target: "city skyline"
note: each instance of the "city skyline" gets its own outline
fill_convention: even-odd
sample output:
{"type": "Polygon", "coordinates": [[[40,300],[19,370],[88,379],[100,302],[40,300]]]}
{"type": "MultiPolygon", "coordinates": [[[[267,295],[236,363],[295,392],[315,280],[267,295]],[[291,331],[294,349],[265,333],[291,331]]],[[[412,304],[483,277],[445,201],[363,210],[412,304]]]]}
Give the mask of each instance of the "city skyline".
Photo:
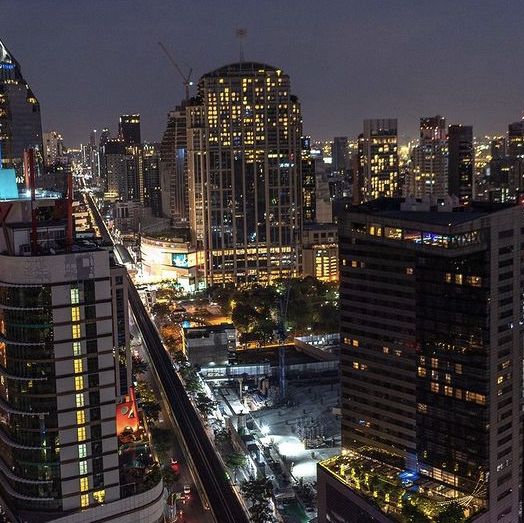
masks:
{"type": "Polygon", "coordinates": [[[336,135],[356,137],[365,118],[398,117],[400,136],[416,136],[420,115],[443,114],[449,123],[472,125],[477,136],[504,133],[508,121],[517,120],[524,106],[520,93],[524,77],[516,65],[523,50],[518,38],[518,14],[524,7],[516,2],[475,4],[475,12],[447,1],[435,5],[414,7],[403,1],[386,7],[374,1],[361,10],[358,2],[334,2],[323,8],[321,17],[312,16],[318,6],[308,0],[301,1],[300,8],[268,1],[263,10],[249,2],[232,2],[224,9],[204,0],[175,6],[162,0],[147,8],[134,1],[126,2],[127,10],[120,9],[119,2],[103,6],[103,11],[81,5],[56,2],[52,11],[40,2],[24,2],[24,6],[9,0],[2,2],[3,40],[24,65],[24,72],[43,108],[44,131],[60,130],[68,147],[85,141],[91,128],[103,128],[124,112],[142,114],[144,139],[159,142],[167,113],[184,98],[180,77],[157,44],[162,41],[179,62],[191,64],[195,83],[204,72],[239,60],[239,44],[235,37],[235,28],[246,27],[245,58],[279,66],[294,78],[295,92],[302,101],[305,133],[322,140],[336,135]],[[61,84],[53,81],[67,70],[70,78],[61,84]],[[96,72],[105,78],[103,88],[96,78],[96,72]],[[32,17],[23,16],[27,6],[31,6],[32,17]],[[500,82],[512,70],[511,82],[500,82]]]}

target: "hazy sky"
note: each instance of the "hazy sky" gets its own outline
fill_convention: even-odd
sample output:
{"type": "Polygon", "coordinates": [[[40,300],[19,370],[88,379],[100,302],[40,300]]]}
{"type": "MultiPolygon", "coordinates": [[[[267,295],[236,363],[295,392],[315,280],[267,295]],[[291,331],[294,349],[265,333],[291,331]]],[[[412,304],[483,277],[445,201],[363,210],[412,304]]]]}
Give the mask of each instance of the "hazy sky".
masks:
{"type": "Polygon", "coordinates": [[[126,0],[0,0],[0,37],[21,64],[23,73],[41,102],[44,128],[61,130],[68,146],[87,140],[90,129],[108,126],[114,131],[119,113],[141,112],[144,139],[158,140],[163,132],[167,111],[179,102],[184,93],[180,79],[157,44],[160,39],[180,61],[192,65],[195,77],[239,58],[235,29],[244,26],[248,32],[245,44],[245,60],[261,61],[280,67],[291,76],[292,90],[301,99],[305,133],[317,138],[359,134],[363,118],[398,117],[400,134],[416,134],[420,115],[444,114],[449,123],[474,124],[475,135],[505,131],[508,122],[519,119],[524,108],[524,39],[522,33],[524,2],[517,0],[126,0]]]}

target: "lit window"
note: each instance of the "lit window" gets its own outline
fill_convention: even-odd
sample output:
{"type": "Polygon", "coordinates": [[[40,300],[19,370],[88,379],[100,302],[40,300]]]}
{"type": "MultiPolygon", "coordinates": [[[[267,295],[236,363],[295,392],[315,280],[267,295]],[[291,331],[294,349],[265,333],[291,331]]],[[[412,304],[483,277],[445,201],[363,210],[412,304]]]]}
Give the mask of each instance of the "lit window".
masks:
{"type": "Polygon", "coordinates": [[[78,425],[82,425],[85,424],[85,411],[83,410],[78,410],[76,414],[77,423],[78,425]]]}
{"type": "Polygon", "coordinates": [[[462,400],[463,396],[462,391],[461,389],[455,389],[455,395],[456,399],[458,399],[462,400]]]}
{"type": "Polygon", "coordinates": [[[439,392],[439,388],[440,388],[438,383],[432,382],[431,383],[431,391],[437,393],[439,392]]]}
{"type": "Polygon", "coordinates": [[[445,280],[447,283],[451,283],[452,277],[450,273],[446,273],[445,276],[445,280]]]}
{"type": "Polygon", "coordinates": [[[477,276],[468,276],[467,279],[467,283],[472,286],[475,287],[481,287],[482,283],[482,281],[481,277],[477,276]]]}
{"type": "Polygon", "coordinates": [[[84,508],[89,506],[89,495],[87,494],[82,494],[80,500],[81,498],[81,507],[84,508]]]}
{"type": "Polygon", "coordinates": [[[81,390],[84,388],[83,377],[81,376],[75,376],[75,389],[77,390],[81,390]]]}
{"type": "Polygon", "coordinates": [[[406,270],[406,274],[409,275],[413,275],[414,271],[415,270],[411,267],[407,267],[406,270]]]}
{"type": "Polygon", "coordinates": [[[353,339],[352,341],[352,345],[355,347],[359,347],[359,341],[357,339],[353,339]]]}
{"type": "Polygon", "coordinates": [[[423,367],[418,367],[418,375],[422,377],[425,377],[426,375],[426,369],[423,367]]]}
{"type": "Polygon", "coordinates": [[[462,364],[456,363],[455,366],[455,370],[456,374],[462,374],[462,364]]]}
{"type": "Polygon", "coordinates": [[[463,275],[461,274],[456,274],[455,277],[455,283],[459,285],[462,285],[463,283],[463,275]]]}
{"type": "Polygon", "coordinates": [[[80,308],[78,307],[72,307],[71,312],[71,319],[73,322],[81,320],[80,319],[80,308]]]}
{"type": "Polygon", "coordinates": [[[444,392],[446,396],[452,397],[453,395],[453,387],[446,385],[444,388],[444,392]]]}
{"type": "Polygon", "coordinates": [[[357,362],[353,362],[353,368],[358,369],[359,369],[359,363],[357,362]]]}
{"type": "Polygon", "coordinates": [[[438,359],[436,358],[431,358],[431,364],[432,368],[438,368],[438,359]]]}
{"type": "Polygon", "coordinates": [[[75,359],[74,362],[74,373],[78,374],[83,372],[83,366],[82,359],[75,359]]]}
{"type": "Polygon", "coordinates": [[[385,346],[383,346],[383,353],[385,354],[389,354],[389,347],[385,346]]]}
{"type": "Polygon", "coordinates": [[[84,475],[87,474],[87,461],[80,461],[79,464],[79,473],[80,475],[84,475]]]}
{"type": "Polygon", "coordinates": [[[426,413],[427,411],[427,405],[423,403],[418,403],[417,405],[417,409],[419,412],[426,413]]]}
{"type": "Polygon", "coordinates": [[[93,497],[96,502],[101,504],[105,502],[105,490],[101,490],[99,491],[93,492],[93,497]]]}
{"type": "Polygon", "coordinates": [[[87,454],[87,445],[85,444],[81,444],[78,446],[78,450],[79,458],[86,458],[87,454]]]}
{"type": "Polygon", "coordinates": [[[445,379],[446,383],[451,383],[451,375],[447,373],[445,375],[445,379]]]}
{"type": "Polygon", "coordinates": [[[351,267],[353,268],[357,268],[358,266],[358,262],[356,260],[352,260],[351,263],[351,267]]]}
{"type": "Polygon", "coordinates": [[[80,342],[76,341],[72,344],[73,351],[73,355],[76,356],[80,356],[81,354],[81,347],[80,342]]]}
{"type": "Polygon", "coordinates": [[[70,295],[72,304],[78,304],[79,302],[79,289],[77,288],[71,288],[70,295]]]}
{"type": "Polygon", "coordinates": [[[79,393],[77,394],[76,395],[76,406],[77,408],[84,407],[84,395],[83,393],[79,393]]]}
{"type": "Polygon", "coordinates": [[[86,430],[85,426],[82,426],[77,428],[77,437],[78,441],[85,441],[86,439],[86,430]]]}
{"type": "Polygon", "coordinates": [[[80,491],[83,492],[89,490],[89,484],[88,477],[81,477],[80,480],[80,491]]]}
{"type": "Polygon", "coordinates": [[[73,325],[72,326],[72,338],[75,339],[80,338],[81,335],[80,330],[80,326],[79,324],[75,324],[73,325]]]}
{"type": "Polygon", "coordinates": [[[497,379],[497,384],[499,384],[499,385],[503,383],[504,382],[504,378],[503,376],[499,376],[497,379]]]}

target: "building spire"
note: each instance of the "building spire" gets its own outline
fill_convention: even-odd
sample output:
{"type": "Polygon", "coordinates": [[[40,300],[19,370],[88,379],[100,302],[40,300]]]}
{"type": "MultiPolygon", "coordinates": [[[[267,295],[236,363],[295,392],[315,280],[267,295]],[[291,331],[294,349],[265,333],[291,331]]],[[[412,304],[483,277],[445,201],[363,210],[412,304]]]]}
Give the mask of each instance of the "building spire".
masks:
{"type": "Polygon", "coordinates": [[[244,63],[244,39],[246,38],[247,34],[247,29],[243,28],[237,28],[236,31],[236,37],[239,41],[239,55],[240,53],[239,59],[240,63],[244,63]]]}

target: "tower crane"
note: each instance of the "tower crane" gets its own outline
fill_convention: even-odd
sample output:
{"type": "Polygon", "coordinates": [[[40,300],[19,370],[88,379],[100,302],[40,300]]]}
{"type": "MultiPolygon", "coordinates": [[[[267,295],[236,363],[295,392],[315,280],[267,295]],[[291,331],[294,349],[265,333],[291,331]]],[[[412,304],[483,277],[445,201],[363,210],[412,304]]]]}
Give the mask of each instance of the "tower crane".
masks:
{"type": "Polygon", "coordinates": [[[167,49],[162,42],[159,41],[158,44],[166,55],[170,62],[174,66],[181,77],[183,81],[183,83],[185,90],[185,101],[189,100],[189,89],[193,84],[191,77],[193,70],[191,67],[187,66],[188,70],[187,74],[184,73],[171,54],[167,49]]]}

